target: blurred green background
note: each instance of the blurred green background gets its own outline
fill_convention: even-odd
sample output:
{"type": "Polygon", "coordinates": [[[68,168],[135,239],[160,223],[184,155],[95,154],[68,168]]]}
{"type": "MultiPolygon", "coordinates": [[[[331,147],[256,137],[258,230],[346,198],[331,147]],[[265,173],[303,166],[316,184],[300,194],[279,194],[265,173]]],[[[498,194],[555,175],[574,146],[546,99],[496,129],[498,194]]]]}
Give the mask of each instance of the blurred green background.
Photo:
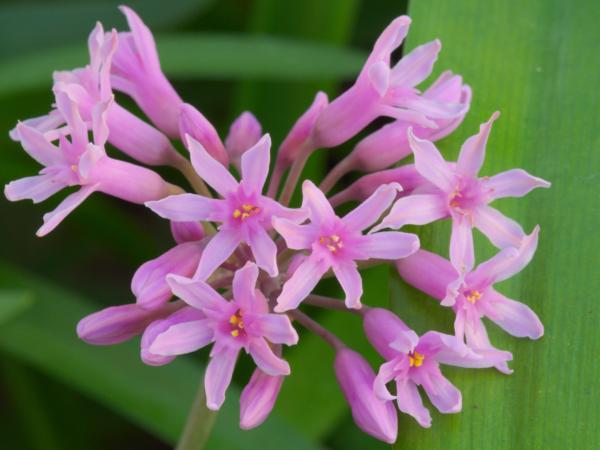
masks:
{"type": "MultiPolygon", "coordinates": [[[[501,285],[502,293],[530,304],[546,324],[546,336],[539,342],[520,341],[492,330],[492,342],[515,353],[515,373],[508,378],[492,370],[445,370],[464,393],[464,413],[452,416],[433,415],[433,428],[424,431],[411,419],[402,415],[397,449],[600,449],[598,361],[600,349],[599,310],[597,305],[600,213],[597,194],[600,183],[600,59],[598,55],[600,6],[594,1],[534,0],[527,1],[423,0],[404,1],[330,0],[146,0],[128,2],[155,32],[165,71],[184,99],[198,107],[224,136],[232,120],[244,110],[252,110],[277,144],[320,88],[333,97],[355,76],[374,39],[393,18],[408,11],[413,20],[407,48],[440,37],[444,45],[435,73],[449,68],[463,75],[474,91],[473,106],[463,126],[439,145],[450,158],[456,155],[459,144],[497,109],[503,111],[490,140],[484,174],[520,167],[553,182],[553,189],[499,204],[500,209],[531,230],[537,222],[543,227],[537,256],[523,274],[501,285]]],[[[167,224],[142,207],[125,204],[97,194],[44,240],[34,236],[43,214],[59,202],[59,195],[39,206],[0,200],[0,431],[5,449],[167,449],[176,442],[202,373],[206,354],[185,357],[164,368],[145,367],[138,359],[138,342],[110,347],[91,347],[76,340],[75,325],[82,316],[105,306],[131,302],[130,279],[137,266],[172,246],[167,224]]],[[[51,70],[73,68],[86,62],[85,39],[96,21],[125,30],[125,23],[112,0],[85,1],[0,1],[0,162],[1,183],[35,173],[37,166],[6,134],[18,120],[46,113],[51,102],[51,70]]],[[[301,344],[285,353],[293,368],[271,417],[262,427],[247,433],[238,429],[238,396],[253,367],[243,358],[206,449],[370,449],[389,448],[356,429],[332,373],[332,352],[313,336],[302,334],[301,344]]],[[[403,284],[386,266],[365,272],[365,303],[391,306],[420,332],[433,328],[451,331],[451,313],[403,284]]],[[[310,311],[352,346],[366,353],[375,368],[380,361],[363,338],[358,320],[341,314],[310,311]]],[[[317,181],[351,146],[316,154],[304,174],[317,181]]],[[[420,229],[423,247],[446,254],[448,230],[446,223],[420,229]]],[[[479,261],[494,251],[478,236],[479,261]]],[[[324,283],[323,291],[338,296],[336,283],[324,283]]],[[[178,180],[178,175],[165,169],[163,176],[178,180]]],[[[118,100],[135,109],[125,98],[118,100]]]]}

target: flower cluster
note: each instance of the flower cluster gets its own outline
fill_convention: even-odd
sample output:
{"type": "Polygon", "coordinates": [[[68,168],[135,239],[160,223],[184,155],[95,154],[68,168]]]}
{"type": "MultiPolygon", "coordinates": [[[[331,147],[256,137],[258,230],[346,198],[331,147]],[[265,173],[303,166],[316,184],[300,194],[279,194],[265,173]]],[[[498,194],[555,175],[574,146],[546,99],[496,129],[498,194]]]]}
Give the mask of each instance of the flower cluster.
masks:
{"type": "Polygon", "coordinates": [[[232,125],[224,141],[205,116],[182,100],[162,72],[152,33],[131,9],[122,7],[131,31],[105,31],[99,23],[89,37],[90,62],[85,67],[53,74],[55,103],[48,115],[20,122],[10,134],[43,167],[38,175],[10,182],[4,191],[8,200],[30,199],[39,203],[66,187],[81,186],[46,216],[37,235],[47,234],[92,193],[99,192],[142,205],[169,221],[176,246],[140,267],[132,278],[134,303],[111,307],[82,319],[77,328],[78,335],[89,344],[113,344],[141,335],[141,358],[147,365],[166,365],[176,357],[212,345],[204,379],[208,409],[218,410],[223,403],[241,349],[250,355],[257,367],[240,398],[240,427],[253,428],[264,421],[273,407],[285,377],[292,373],[282,347],[299,343],[295,323],[324,338],[336,351],[334,370],[359,428],[388,443],[397,437],[397,407],[424,427],[431,426],[431,413],[423,406],[418,385],[442,414],[461,411],[461,392],[442,375],[440,364],[471,368],[494,367],[507,374],[512,354],[492,346],[481,318],[486,317],[515,337],[541,338],[544,327],[531,309],[497,292],[492,285],[516,274],[532,259],[537,246],[539,226],[527,235],[520,225],[489,205],[499,197],[520,197],[537,187],[549,187],[549,183],[518,168],[492,176],[479,177],[496,112],[463,144],[457,162],[447,162],[432,142],[449,134],[461,123],[470,106],[471,90],[460,77],[447,70],[423,92],[416,87],[429,77],[442,45],[438,40],[419,46],[393,64],[390,56],[402,43],[412,22],[405,15],[396,19],[382,32],[353,86],[331,102],[321,91],[281,144],[269,179],[271,140],[252,113],[244,112],[232,125]],[[361,266],[393,263],[403,279],[455,311],[454,336],[430,330],[420,337],[392,311],[362,305],[361,266]],[[361,315],[366,336],[385,361],[376,374],[366,360],[298,308],[304,303],[361,315]],[[381,116],[392,118],[388,124],[364,137],[318,186],[308,179],[301,182],[302,204],[298,209],[288,206],[307,158],[318,149],[336,147],[359,134],[368,125],[381,116]],[[399,231],[404,225],[423,225],[446,218],[452,222],[449,259],[421,249],[417,235],[399,231]],[[475,267],[472,228],[478,228],[499,251],[493,258],[475,267]],[[194,192],[169,183],[148,166],[169,165],[183,172],[194,192]],[[343,300],[313,294],[321,278],[336,277],[345,295],[343,300]],[[114,101],[113,90],[128,94],[145,114],[147,121],[132,114],[114,101]],[[370,172],[346,188],[327,197],[343,175],[357,170],[370,172]],[[135,165],[107,155],[106,143],[135,161],[135,165]],[[338,205],[357,200],[359,205],[341,217],[336,211],[338,205]],[[185,156],[175,149],[172,139],[183,143],[185,156]],[[412,153],[415,164],[397,164],[412,153]]]}

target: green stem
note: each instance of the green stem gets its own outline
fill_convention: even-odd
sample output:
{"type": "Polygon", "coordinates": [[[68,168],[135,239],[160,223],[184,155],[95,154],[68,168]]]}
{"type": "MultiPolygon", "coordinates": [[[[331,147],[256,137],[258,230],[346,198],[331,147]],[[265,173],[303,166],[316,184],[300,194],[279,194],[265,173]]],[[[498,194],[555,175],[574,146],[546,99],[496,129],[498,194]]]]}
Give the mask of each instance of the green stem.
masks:
{"type": "Polygon", "coordinates": [[[216,418],[216,412],[209,410],[206,406],[206,401],[204,388],[204,384],[200,383],[190,411],[187,418],[186,423],[177,445],[176,450],[202,450],[204,447],[209,437],[216,418]]]}

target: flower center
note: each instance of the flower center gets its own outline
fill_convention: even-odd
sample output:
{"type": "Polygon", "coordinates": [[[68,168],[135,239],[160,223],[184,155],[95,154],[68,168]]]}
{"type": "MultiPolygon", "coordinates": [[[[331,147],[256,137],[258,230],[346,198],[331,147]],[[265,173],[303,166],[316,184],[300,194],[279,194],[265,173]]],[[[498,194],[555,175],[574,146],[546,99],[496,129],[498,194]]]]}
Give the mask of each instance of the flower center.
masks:
{"type": "Polygon", "coordinates": [[[482,298],[482,294],[479,291],[475,290],[469,290],[464,293],[466,300],[472,304],[474,304],[482,298]]]}
{"type": "Polygon", "coordinates": [[[231,325],[231,329],[230,333],[235,339],[241,335],[245,334],[245,329],[244,331],[245,326],[242,317],[241,311],[238,310],[236,313],[231,316],[229,320],[229,324],[231,325]]]}
{"type": "Polygon", "coordinates": [[[409,353],[409,361],[410,367],[419,367],[422,365],[425,358],[425,355],[419,353],[415,351],[409,353]]]}
{"type": "Polygon", "coordinates": [[[321,236],[319,239],[319,243],[326,248],[332,253],[335,253],[343,248],[343,243],[339,235],[331,235],[329,236],[321,236]]]}
{"type": "Polygon", "coordinates": [[[257,215],[261,210],[260,208],[254,205],[250,204],[242,204],[241,207],[234,210],[232,215],[234,219],[239,219],[237,220],[243,221],[248,218],[257,215]]]}

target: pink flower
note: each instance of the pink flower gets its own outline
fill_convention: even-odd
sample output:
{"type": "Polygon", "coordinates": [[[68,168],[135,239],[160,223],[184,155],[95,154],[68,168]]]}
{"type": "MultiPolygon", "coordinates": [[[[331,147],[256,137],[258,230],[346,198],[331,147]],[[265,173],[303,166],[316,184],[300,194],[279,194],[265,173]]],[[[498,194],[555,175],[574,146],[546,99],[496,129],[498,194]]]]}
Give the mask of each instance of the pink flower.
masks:
{"type": "Polygon", "coordinates": [[[273,408],[284,380],[284,376],[278,375],[277,376],[269,375],[257,367],[253,373],[250,380],[242,392],[240,399],[240,428],[247,430],[257,427],[265,421],[273,408]]]}
{"type": "Polygon", "coordinates": [[[65,119],[69,128],[70,142],[65,136],[61,136],[57,147],[46,140],[42,133],[22,123],[17,128],[22,144],[27,153],[44,167],[37,176],[23,178],[7,184],[4,191],[7,198],[12,201],[31,199],[36,203],[44,200],[66,187],[81,186],[80,190],[70,195],[52,212],[44,215],[44,225],[37,231],[37,236],[43,236],[51,231],[72,211],[94,192],[99,191],[135,203],[140,203],[161,198],[178,191],[178,188],[166,182],[157,174],[151,170],[129,163],[109,158],[106,154],[104,148],[108,133],[106,122],[107,111],[110,107],[110,102],[98,104],[92,113],[93,144],[89,142],[87,128],[79,113],[78,106],[67,94],[60,90],[56,90],[56,101],[57,109],[65,119]]]}
{"type": "Polygon", "coordinates": [[[229,162],[228,154],[219,136],[217,131],[211,123],[195,108],[191,105],[182,103],[180,112],[179,125],[180,138],[184,144],[188,142],[186,136],[188,135],[203,146],[210,156],[226,167],[229,162]]]}
{"type": "Polygon", "coordinates": [[[152,33],[133,10],[126,6],[120,6],[120,10],[124,13],[131,31],[119,33],[119,46],[114,56],[111,71],[111,81],[114,88],[131,96],[155,125],[170,137],[175,138],[179,136],[179,114],[180,106],[183,102],[161,70],[159,58],[152,33]]]}
{"type": "Polygon", "coordinates": [[[388,400],[382,400],[375,395],[373,389],[375,374],[370,366],[360,354],[347,348],[344,348],[337,352],[335,360],[335,373],[343,393],[351,408],[353,419],[359,428],[378,439],[388,443],[394,443],[397,436],[397,414],[393,404],[388,400]]]}
{"type": "Polygon", "coordinates": [[[285,219],[274,218],[273,226],[284,238],[288,247],[294,250],[312,249],[311,254],[299,266],[286,282],[278,299],[275,311],[281,312],[296,308],[300,303],[312,290],[327,271],[332,268],[346,295],[345,304],[350,308],[361,308],[362,282],[356,264],[356,260],[381,259],[399,259],[414,253],[420,245],[416,235],[398,232],[386,232],[363,235],[363,231],[374,224],[393,201],[400,187],[396,184],[382,186],[362,204],[342,218],[335,215],[334,211],[324,195],[312,182],[306,180],[303,185],[303,207],[309,211],[310,223],[306,225],[299,225],[285,219]]]}
{"type": "Polygon", "coordinates": [[[168,280],[175,295],[204,314],[206,318],[187,322],[177,323],[156,336],[149,348],[149,352],[154,355],[172,356],[192,352],[214,342],[205,377],[205,387],[208,407],[213,410],[219,409],[225,398],[225,392],[230,382],[239,351],[243,348],[251,356],[258,367],[265,373],[272,376],[288,375],[290,371],[288,363],[276,355],[268,343],[292,345],[297,344],[298,336],[287,316],[269,313],[267,302],[262,293],[255,289],[259,271],[255,264],[247,263],[244,267],[236,272],[232,283],[233,299],[229,301],[225,299],[209,285],[201,280],[193,280],[174,275],[169,276],[168,280]]]}
{"type": "Polygon", "coordinates": [[[377,117],[385,116],[434,129],[438,127],[434,119],[454,119],[465,111],[465,104],[441,102],[423,97],[415,87],[429,76],[441,46],[438,40],[419,46],[406,55],[392,67],[390,67],[391,54],[403,41],[407,33],[411,20],[405,15],[396,19],[385,29],[376,42],[371,53],[353,86],[329,104],[321,114],[317,122],[314,137],[317,147],[331,147],[336,146],[350,139],[377,117]]]}
{"type": "Polygon", "coordinates": [[[237,118],[232,123],[228,134],[225,140],[225,147],[229,156],[229,160],[239,169],[241,166],[241,155],[254,146],[260,140],[262,133],[262,128],[260,123],[252,113],[245,111],[237,118]]]}
{"type": "Polygon", "coordinates": [[[431,142],[419,139],[409,130],[410,144],[415,156],[415,165],[418,172],[438,188],[436,192],[402,198],[394,204],[390,213],[377,228],[398,228],[406,224],[422,225],[450,216],[452,220],[452,231],[450,247],[450,259],[459,272],[463,273],[472,269],[474,261],[474,253],[472,235],[472,228],[477,227],[497,248],[519,247],[525,234],[520,225],[488,205],[493,200],[505,197],[520,197],[537,187],[549,187],[550,183],[542,179],[534,177],[519,168],[490,177],[478,178],[478,173],[484,161],[486,145],[493,121],[498,117],[499,113],[494,113],[489,121],[482,125],[479,133],[468,139],[463,145],[455,167],[450,166],[431,142]]]}
{"type": "MultiPolygon", "coordinates": [[[[497,359],[476,354],[459,339],[453,336],[431,331],[420,337],[394,314],[382,308],[372,308],[365,314],[363,323],[366,335],[375,348],[388,361],[381,366],[373,385],[375,395],[382,400],[396,400],[401,411],[414,417],[422,427],[431,427],[431,418],[429,412],[423,405],[417,387],[421,385],[434,406],[442,413],[458,413],[462,407],[462,399],[460,391],[445,378],[438,367],[442,364],[471,368],[479,368],[492,367],[497,363],[497,359]],[[392,395],[385,385],[393,380],[396,385],[396,395],[392,395]]],[[[509,353],[499,357],[510,358],[509,353]]]]}
{"type": "Polygon", "coordinates": [[[217,233],[211,238],[202,255],[195,278],[205,279],[231,255],[241,242],[245,242],[249,245],[257,265],[274,277],[278,274],[276,259],[277,249],[268,232],[272,227],[271,218],[278,217],[299,221],[306,217],[304,211],[285,208],[272,199],[261,194],[268,173],[270,156],[270,137],[266,134],[254,147],[242,155],[242,180],[238,183],[224,167],[207,153],[203,146],[188,136],[188,147],[190,151],[192,164],[199,175],[221,195],[223,199],[210,199],[196,194],[185,194],[172,196],[156,202],[150,202],[146,205],[161,216],[176,221],[189,221],[208,220],[222,223],[217,233]]]}
{"type": "MultiPolygon", "coordinates": [[[[537,247],[539,227],[536,227],[531,235],[525,237],[522,244],[518,249],[511,247],[502,250],[496,255],[459,279],[458,283],[453,282],[457,276],[456,272],[449,261],[433,253],[420,251],[396,264],[401,277],[410,284],[439,300],[443,300],[442,304],[451,305],[456,315],[454,326],[457,337],[466,340],[467,344],[477,352],[498,352],[490,343],[482,318],[488,318],[513,336],[534,339],[542,337],[545,329],[536,314],[527,306],[504,296],[495,290],[493,285],[511,277],[522,270],[532,258],[537,247]]],[[[506,364],[500,364],[497,368],[503,372],[511,373],[506,364]]]]}

